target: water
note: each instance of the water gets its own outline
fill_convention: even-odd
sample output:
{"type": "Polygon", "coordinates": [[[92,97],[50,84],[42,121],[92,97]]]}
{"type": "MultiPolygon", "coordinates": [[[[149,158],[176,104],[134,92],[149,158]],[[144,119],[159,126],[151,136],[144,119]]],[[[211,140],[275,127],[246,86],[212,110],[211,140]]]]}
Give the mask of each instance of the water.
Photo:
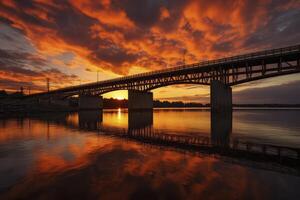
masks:
{"type": "Polygon", "coordinates": [[[300,110],[236,110],[231,114],[212,116],[208,110],[192,109],[156,109],[152,112],[129,112],[119,109],[117,110],[107,110],[102,113],[93,111],[76,113],[63,113],[36,115],[24,117],[0,119],[0,199],[203,199],[299,199],[300,173],[299,156],[296,151],[300,148],[300,110]]]}

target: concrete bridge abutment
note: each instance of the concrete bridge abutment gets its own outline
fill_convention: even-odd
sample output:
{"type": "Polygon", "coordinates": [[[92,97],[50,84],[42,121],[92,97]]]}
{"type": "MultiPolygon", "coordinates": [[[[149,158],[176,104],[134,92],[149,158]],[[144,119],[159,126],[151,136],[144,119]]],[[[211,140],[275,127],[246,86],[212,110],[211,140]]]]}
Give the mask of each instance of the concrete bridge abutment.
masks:
{"type": "Polygon", "coordinates": [[[214,112],[231,112],[232,110],[232,90],[230,86],[228,86],[220,81],[214,80],[212,81],[211,82],[210,91],[211,107],[211,111],[214,112]]]}
{"type": "Polygon", "coordinates": [[[103,109],[103,97],[101,96],[85,95],[80,95],[78,105],[80,110],[88,110],[103,109]]]}
{"type": "Polygon", "coordinates": [[[131,110],[149,110],[153,109],[153,93],[151,92],[145,92],[133,90],[129,90],[128,93],[128,109],[131,110]]]}

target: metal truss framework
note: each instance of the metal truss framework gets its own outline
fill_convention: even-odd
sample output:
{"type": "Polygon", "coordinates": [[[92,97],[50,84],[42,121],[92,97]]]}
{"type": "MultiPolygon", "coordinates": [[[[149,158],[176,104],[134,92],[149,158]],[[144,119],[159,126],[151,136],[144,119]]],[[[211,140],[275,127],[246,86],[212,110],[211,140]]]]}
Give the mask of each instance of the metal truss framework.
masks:
{"type": "Polygon", "coordinates": [[[147,91],[166,86],[177,84],[193,84],[210,85],[211,81],[216,80],[220,81],[229,86],[232,86],[252,81],[300,72],[300,45],[258,52],[226,58],[214,60],[167,69],[134,75],[110,80],[86,84],[85,85],[75,86],[59,89],[44,93],[35,94],[31,96],[42,95],[60,95],[67,96],[83,94],[98,95],[117,90],[130,90],[147,91]]]}

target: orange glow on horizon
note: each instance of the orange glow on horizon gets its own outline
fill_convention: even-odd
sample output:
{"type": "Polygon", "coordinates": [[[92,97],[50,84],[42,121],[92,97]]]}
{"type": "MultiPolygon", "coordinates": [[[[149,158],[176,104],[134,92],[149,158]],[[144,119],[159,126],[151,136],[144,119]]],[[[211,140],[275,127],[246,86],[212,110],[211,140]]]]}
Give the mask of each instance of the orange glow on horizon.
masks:
{"type": "Polygon", "coordinates": [[[112,98],[120,100],[128,99],[128,92],[125,90],[121,90],[119,91],[115,91],[107,93],[102,96],[105,98],[112,98]]]}

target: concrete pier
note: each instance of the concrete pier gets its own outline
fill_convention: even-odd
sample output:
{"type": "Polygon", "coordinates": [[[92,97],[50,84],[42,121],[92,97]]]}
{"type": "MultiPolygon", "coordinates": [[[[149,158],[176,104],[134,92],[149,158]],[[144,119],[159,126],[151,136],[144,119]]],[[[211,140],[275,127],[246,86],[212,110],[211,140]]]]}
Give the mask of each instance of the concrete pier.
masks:
{"type": "Polygon", "coordinates": [[[148,110],[153,109],[153,93],[149,92],[143,92],[139,91],[129,90],[128,93],[128,109],[131,110],[148,110]]]}
{"type": "Polygon", "coordinates": [[[220,81],[212,80],[214,81],[211,81],[210,93],[211,99],[211,111],[214,112],[227,112],[232,110],[232,88],[226,85],[220,81]]]}
{"type": "Polygon", "coordinates": [[[101,96],[84,95],[80,95],[79,98],[79,109],[82,110],[88,110],[99,109],[103,109],[103,97],[101,96]]]}

